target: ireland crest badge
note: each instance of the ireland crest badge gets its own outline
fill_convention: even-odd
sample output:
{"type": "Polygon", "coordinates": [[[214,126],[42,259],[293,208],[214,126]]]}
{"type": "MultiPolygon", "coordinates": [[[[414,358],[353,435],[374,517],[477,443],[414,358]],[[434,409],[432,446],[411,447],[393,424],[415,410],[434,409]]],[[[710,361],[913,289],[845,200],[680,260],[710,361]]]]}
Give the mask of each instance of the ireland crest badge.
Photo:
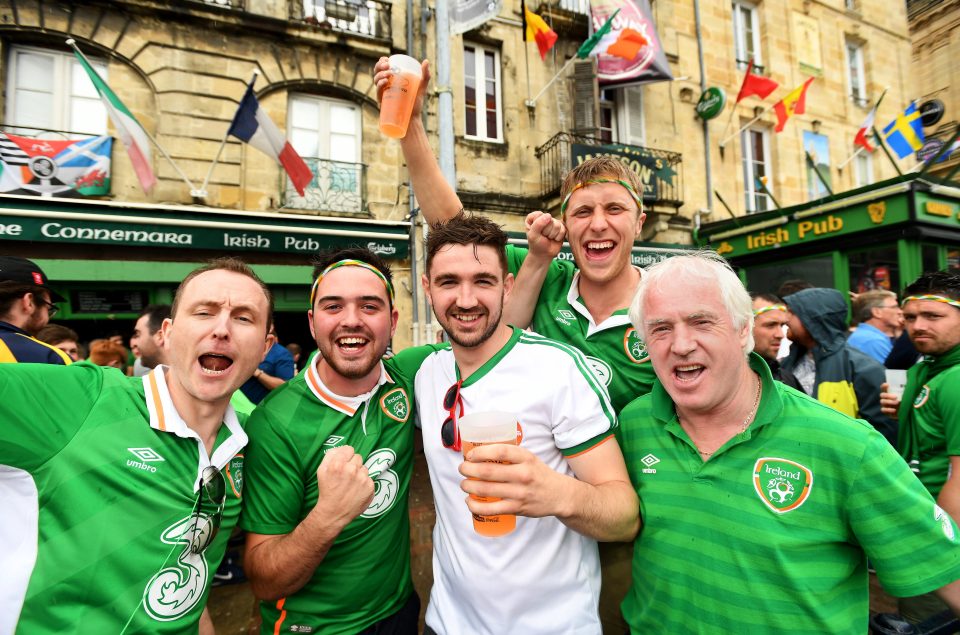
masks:
{"type": "Polygon", "coordinates": [[[804,503],[809,496],[813,482],[813,473],[806,467],[788,459],[765,457],[757,460],[754,470],[754,484],[756,492],[764,503],[775,513],[781,514],[794,510],[804,503]]]}

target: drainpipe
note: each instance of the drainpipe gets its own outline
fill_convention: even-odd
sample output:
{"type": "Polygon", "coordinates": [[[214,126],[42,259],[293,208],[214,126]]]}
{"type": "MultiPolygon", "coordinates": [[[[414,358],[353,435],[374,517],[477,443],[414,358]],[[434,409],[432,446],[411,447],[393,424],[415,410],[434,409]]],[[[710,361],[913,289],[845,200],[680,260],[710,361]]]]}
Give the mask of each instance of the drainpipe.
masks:
{"type": "MultiPolygon", "coordinates": [[[[415,194],[411,183],[409,188],[408,207],[409,212],[407,218],[410,223],[409,250],[411,283],[410,287],[412,311],[412,338],[414,347],[421,344],[420,340],[419,305],[417,262],[418,253],[416,235],[416,217],[418,212],[416,206],[415,194]]],[[[413,0],[407,0],[406,7],[406,33],[407,55],[416,58],[414,54],[413,9],[413,0]]]]}
{"type": "MultiPolygon", "coordinates": [[[[706,214],[712,213],[712,202],[713,194],[711,164],[711,147],[709,127],[709,120],[702,120],[704,147],[705,180],[706,192],[706,214]]],[[[705,74],[705,69],[699,0],[694,0],[695,22],[695,31],[697,43],[701,94],[706,90],[707,86],[705,74]]],[[[701,209],[696,211],[694,222],[695,232],[699,230],[701,213],[705,210],[701,209]]],[[[698,239],[697,232],[693,236],[694,240],[698,239]]]]}

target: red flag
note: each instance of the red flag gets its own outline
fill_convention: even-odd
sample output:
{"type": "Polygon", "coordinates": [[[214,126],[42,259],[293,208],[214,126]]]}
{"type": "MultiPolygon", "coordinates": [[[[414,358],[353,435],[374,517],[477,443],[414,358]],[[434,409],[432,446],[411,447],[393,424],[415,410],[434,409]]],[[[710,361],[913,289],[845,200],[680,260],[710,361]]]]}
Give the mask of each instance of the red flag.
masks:
{"type": "Polygon", "coordinates": [[[803,114],[805,110],[805,99],[807,90],[814,77],[810,77],[803,85],[798,87],[792,91],[780,101],[775,104],[774,108],[778,121],[774,131],[778,133],[782,131],[788,119],[794,114],[803,114]]]}
{"type": "Polygon", "coordinates": [[[625,28],[620,32],[616,41],[608,47],[605,52],[609,55],[617,56],[629,61],[635,59],[643,47],[648,45],[649,41],[642,34],[635,30],[629,28],[625,28]]]}
{"type": "Polygon", "coordinates": [[[536,42],[542,60],[545,60],[547,54],[559,37],[546,23],[540,16],[532,12],[527,9],[524,1],[521,8],[522,12],[523,29],[523,40],[528,41],[532,40],[536,42]]]}
{"type": "Polygon", "coordinates": [[[854,141],[855,145],[860,145],[869,152],[873,152],[877,149],[870,144],[868,135],[871,133],[873,127],[876,114],[876,105],[869,113],[867,117],[856,134],[854,141]]]}
{"type": "Polygon", "coordinates": [[[749,63],[743,82],[735,103],[739,103],[743,99],[752,95],[757,95],[762,99],[766,98],[778,87],[778,83],[772,79],[752,74],[753,63],[751,59],[749,63]]]}

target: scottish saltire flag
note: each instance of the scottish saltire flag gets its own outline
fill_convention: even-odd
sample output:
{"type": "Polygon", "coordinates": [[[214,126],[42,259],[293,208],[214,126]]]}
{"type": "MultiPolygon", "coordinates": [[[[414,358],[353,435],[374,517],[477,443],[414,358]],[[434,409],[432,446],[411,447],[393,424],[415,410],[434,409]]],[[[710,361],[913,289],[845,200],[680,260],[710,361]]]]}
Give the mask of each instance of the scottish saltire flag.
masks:
{"type": "Polygon", "coordinates": [[[261,108],[252,88],[252,84],[248,86],[229,129],[227,133],[245,142],[277,161],[283,166],[296,190],[301,197],[305,195],[305,187],[313,180],[313,173],[296,151],[280,132],[265,111],[261,108]]]}
{"type": "Polygon", "coordinates": [[[79,140],[48,140],[23,137],[0,133],[0,193],[53,197],[103,196],[110,193],[112,138],[108,135],[79,140]]]}
{"type": "Polygon", "coordinates": [[[148,135],[133,115],[88,62],[71,39],[66,44],[73,46],[76,57],[94,85],[103,103],[121,141],[125,147],[139,181],[144,191],[149,193],[156,184],[156,177],[153,170],[150,154],[150,143],[148,135]]]}
{"type": "Polygon", "coordinates": [[[896,153],[899,158],[904,158],[922,147],[924,142],[923,126],[920,113],[915,103],[911,103],[902,114],[898,115],[895,120],[886,126],[883,130],[884,139],[889,147],[896,153]]]}

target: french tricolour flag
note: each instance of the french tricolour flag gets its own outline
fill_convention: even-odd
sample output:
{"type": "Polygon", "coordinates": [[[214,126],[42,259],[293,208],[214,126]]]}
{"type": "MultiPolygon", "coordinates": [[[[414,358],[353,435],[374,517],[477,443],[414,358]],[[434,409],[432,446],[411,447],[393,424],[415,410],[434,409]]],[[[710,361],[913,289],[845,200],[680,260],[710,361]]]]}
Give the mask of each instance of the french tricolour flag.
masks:
{"type": "Polygon", "coordinates": [[[291,145],[280,132],[264,110],[260,106],[251,86],[248,86],[227,134],[238,138],[278,161],[282,165],[300,196],[304,196],[305,188],[313,178],[313,173],[291,145]]]}

